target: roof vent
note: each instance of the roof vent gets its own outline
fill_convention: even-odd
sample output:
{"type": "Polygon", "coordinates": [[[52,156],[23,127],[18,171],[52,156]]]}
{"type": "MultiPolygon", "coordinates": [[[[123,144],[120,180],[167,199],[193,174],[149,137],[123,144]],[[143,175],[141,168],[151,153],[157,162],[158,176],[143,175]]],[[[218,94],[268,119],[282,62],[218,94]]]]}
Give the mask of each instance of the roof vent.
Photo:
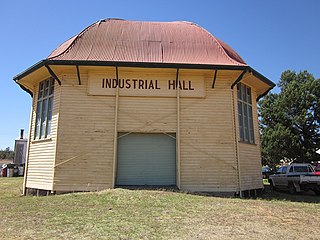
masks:
{"type": "Polygon", "coordinates": [[[101,23],[107,21],[104,19],[99,19],[101,20],[97,21],[97,24],[100,25],[101,23]]]}
{"type": "Polygon", "coordinates": [[[108,18],[105,20],[119,20],[124,21],[124,19],[118,18],[108,18]]]}
{"type": "Polygon", "coordinates": [[[119,20],[124,21],[124,19],[116,18],[108,18],[104,19],[101,19],[96,22],[99,26],[102,22],[105,22],[111,20],[119,20]]]}

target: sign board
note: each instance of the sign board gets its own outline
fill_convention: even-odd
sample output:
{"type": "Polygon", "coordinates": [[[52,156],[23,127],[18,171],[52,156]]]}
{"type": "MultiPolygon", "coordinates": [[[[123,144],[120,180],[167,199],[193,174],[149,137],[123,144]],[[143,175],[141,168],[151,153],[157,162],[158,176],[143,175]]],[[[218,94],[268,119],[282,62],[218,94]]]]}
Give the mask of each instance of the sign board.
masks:
{"type": "Polygon", "coordinates": [[[151,77],[151,75],[147,75],[144,77],[138,75],[124,76],[119,76],[119,79],[115,79],[114,74],[89,74],[88,79],[88,95],[99,95],[114,96],[116,93],[116,89],[119,88],[119,96],[143,96],[166,97],[176,97],[178,88],[180,91],[180,97],[196,97],[201,98],[205,97],[205,84],[204,77],[191,76],[189,77],[181,77],[178,82],[176,80],[169,77],[160,76],[158,77],[151,77]]]}

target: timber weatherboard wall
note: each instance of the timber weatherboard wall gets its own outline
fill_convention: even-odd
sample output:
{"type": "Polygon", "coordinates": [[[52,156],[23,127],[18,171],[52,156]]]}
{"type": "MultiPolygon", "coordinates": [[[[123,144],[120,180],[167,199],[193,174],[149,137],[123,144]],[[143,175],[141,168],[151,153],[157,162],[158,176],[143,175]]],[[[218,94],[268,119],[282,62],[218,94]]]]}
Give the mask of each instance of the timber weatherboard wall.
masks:
{"type": "MultiPolygon", "coordinates": [[[[258,122],[258,117],[257,104],[256,99],[257,95],[253,87],[252,96],[252,109],[254,130],[254,134],[255,144],[242,143],[238,137],[239,144],[238,142],[239,159],[240,167],[241,184],[242,188],[247,190],[254,189],[259,189],[263,188],[263,183],[259,180],[262,178],[261,171],[261,165],[260,136],[258,122]]],[[[238,116],[238,108],[236,108],[236,111],[237,133],[239,133],[238,116]]],[[[235,98],[234,100],[237,104],[237,95],[235,92],[235,98]]]]}
{"type": "MultiPolygon", "coordinates": [[[[82,84],[80,86],[75,75],[63,75],[62,93],[61,102],[58,153],[56,168],[54,190],[61,191],[68,189],[79,190],[94,190],[112,187],[113,140],[115,101],[115,96],[87,96],[87,75],[81,75],[82,84]]],[[[206,96],[202,98],[181,98],[181,160],[180,171],[181,189],[204,191],[237,191],[237,169],[235,157],[233,130],[232,125],[231,82],[238,73],[222,71],[218,73],[216,85],[212,89],[212,71],[196,71],[205,75],[206,96]]],[[[177,125],[177,112],[176,97],[124,97],[119,95],[118,132],[159,133],[175,133],[177,125]]],[[[186,77],[194,71],[180,71],[180,78],[186,77]]],[[[174,79],[175,71],[171,69],[169,75],[174,79]]],[[[120,67],[119,72],[119,78],[121,78],[122,70],[120,67]]],[[[158,75],[157,71],[152,70],[153,75],[158,75]]],[[[151,74],[147,72],[146,77],[151,74]]]]}
{"type": "Polygon", "coordinates": [[[112,181],[113,175],[112,171],[113,159],[114,120],[115,98],[107,96],[87,96],[87,75],[81,75],[81,86],[78,82],[77,75],[63,75],[61,90],[60,122],[58,136],[57,157],[55,170],[54,191],[94,191],[112,187],[112,181]]]}
{"type": "MultiPolygon", "coordinates": [[[[98,96],[88,94],[88,77],[92,72],[81,74],[81,86],[76,74],[62,73],[58,76],[62,81],[61,86],[55,84],[54,104],[51,139],[42,141],[32,141],[30,146],[27,187],[58,191],[94,191],[113,187],[114,177],[113,170],[115,115],[116,96],[98,96]],[[59,117],[59,129],[57,127],[59,117]]],[[[252,91],[255,144],[248,144],[239,142],[237,110],[237,96],[236,85],[233,91],[230,87],[241,71],[218,71],[214,88],[212,88],[214,70],[185,70],[181,69],[178,78],[199,77],[205,80],[205,96],[201,98],[180,97],[180,164],[177,168],[177,182],[182,190],[199,191],[232,192],[239,192],[238,171],[238,160],[240,168],[241,190],[262,188],[257,172],[261,162],[256,160],[260,155],[258,132],[257,111],[255,99],[256,93],[252,91]],[[235,124],[237,133],[233,132],[235,124]]],[[[147,133],[177,133],[177,97],[133,96],[122,96],[120,91],[118,102],[117,132],[147,133]]],[[[166,76],[171,79],[175,79],[176,69],[137,69],[119,68],[119,79],[127,74],[134,73],[146,78],[161,76],[166,76]]],[[[107,67],[93,73],[104,73],[115,74],[115,67],[107,67]]],[[[32,135],[34,131],[36,99],[33,103],[32,135]]]]}
{"type": "Polygon", "coordinates": [[[206,98],[202,99],[192,99],[187,98],[181,100],[181,188],[189,190],[198,191],[236,192],[238,188],[237,175],[237,169],[235,157],[233,130],[232,127],[232,117],[231,86],[232,75],[225,75],[225,71],[219,71],[217,77],[215,88],[212,88],[212,71],[206,74],[206,98]]]}
{"type": "MultiPolygon", "coordinates": [[[[61,74],[62,85],[55,84],[55,90],[51,140],[35,141],[31,142],[27,187],[45,189],[55,191],[93,191],[113,187],[114,176],[112,171],[114,162],[113,158],[114,154],[115,102],[115,96],[98,96],[88,95],[88,74],[81,74],[81,86],[78,81],[77,74],[61,74]],[[37,179],[36,175],[40,173],[42,178],[37,179]],[[58,117],[59,110],[59,128],[57,128],[58,117]]],[[[241,185],[242,189],[255,189],[263,187],[258,181],[257,170],[261,166],[256,156],[260,156],[256,107],[255,102],[255,93],[253,90],[253,110],[255,137],[255,144],[249,144],[238,142],[238,157],[236,152],[233,120],[235,116],[238,133],[237,107],[233,113],[232,98],[233,93],[235,106],[237,106],[237,97],[236,88],[232,91],[230,87],[235,78],[239,75],[240,71],[218,71],[215,85],[212,89],[212,79],[213,71],[203,70],[180,70],[179,79],[185,79],[191,76],[202,76],[205,82],[205,98],[180,98],[180,151],[181,157],[178,175],[181,189],[196,191],[239,192],[237,157],[240,164],[241,185]]],[[[155,97],[151,96],[139,97],[121,96],[120,92],[117,124],[118,132],[151,133],[177,133],[177,99],[173,97],[155,97]]],[[[175,74],[174,68],[165,73],[156,69],[140,69],[134,71],[145,77],[165,75],[174,80],[175,74]]],[[[119,68],[119,78],[127,70],[119,68]]],[[[35,113],[33,113],[32,130],[33,135],[35,120],[35,113]]],[[[114,68],[106,68],[107,72],[114,72],[114,68]]],[[[36,109],[36,99],[33,108],[36,109]]]]}
{"type": "Polygon", "coordinates": [[[48,190],[52,190],[52,186],[54,174],[54,167],[56,146],[57,136],[58,120],[59,112],[60,90],[59,85],[55,82],[53,109],[52,115],[51,130],[50,138],[43,140],[34,140],[35,125],[36,119],[37,100],[38,92],[38,85],[34,86],[35,94],[32,102],[33,106],[32,114],[31,119],[31,128],[30,139],[31,141],[28,153],[28,162],[27,169],[28,173],[26,177],[26,188],[32,188],[48,190]]]}

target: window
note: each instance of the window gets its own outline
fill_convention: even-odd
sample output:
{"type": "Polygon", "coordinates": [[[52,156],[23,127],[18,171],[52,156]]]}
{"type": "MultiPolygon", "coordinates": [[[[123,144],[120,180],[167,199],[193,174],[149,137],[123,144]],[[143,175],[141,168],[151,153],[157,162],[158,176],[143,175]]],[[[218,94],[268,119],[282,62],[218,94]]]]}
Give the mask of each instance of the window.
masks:
{"type": "Polygon", "coordinates": [[[304,173],[308,172],[308,166],[294,166],[294,168],[295,172],[304,173]]]}
{"type": "Polygon", "coordinates": [[[253,124],[252,107],[252,103],[251,88],[241,83],[237,84],[238,106],[238,117],[239,121],[240,141],[241,141],[254,144],[254,133],[253,124]]]}
{"type": "Polygon", "coordinates": [[[39,87],[37,103],[36,115],[36,119],[35,132],[34,139],[41,139],[46,138],[50,135],[51,129],[52,111],[53,107],[54,85],[54,80],[55,79],[51,78],[50,79],[40,82],[39,87]]]}
{"type": "Polygon", "coordinates": [[[283,166],[285,167],[282,167],[282,172],[280,173],[285,174],[286,174],[287,170],[287,166],[283,166]]]}

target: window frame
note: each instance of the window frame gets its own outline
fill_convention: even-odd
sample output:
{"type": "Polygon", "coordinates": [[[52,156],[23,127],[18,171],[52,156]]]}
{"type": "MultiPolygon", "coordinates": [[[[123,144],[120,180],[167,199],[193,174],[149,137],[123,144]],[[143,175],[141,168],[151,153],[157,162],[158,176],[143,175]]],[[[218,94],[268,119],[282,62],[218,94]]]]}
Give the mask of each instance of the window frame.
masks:
{"type": "Polygon", "coordinates": [[[250,144],[255,144],[254,124],[253,121],[252,99],[252,88],[242,83],[238,83],[237,86],[237,94],[238,114],[239,134],[239,138],[240,142],[242,142],[250,144]]]}
{"type": "Polygon", "coordinates": [[[52,116],[54,96],[54,88],[55,82],[54,78],[51,77],[45,80],[44,80],[39,83],[37,98],[36,113],[34,135],[34,140],[38,140],[50,138],[51,130],[52,116]]]}

